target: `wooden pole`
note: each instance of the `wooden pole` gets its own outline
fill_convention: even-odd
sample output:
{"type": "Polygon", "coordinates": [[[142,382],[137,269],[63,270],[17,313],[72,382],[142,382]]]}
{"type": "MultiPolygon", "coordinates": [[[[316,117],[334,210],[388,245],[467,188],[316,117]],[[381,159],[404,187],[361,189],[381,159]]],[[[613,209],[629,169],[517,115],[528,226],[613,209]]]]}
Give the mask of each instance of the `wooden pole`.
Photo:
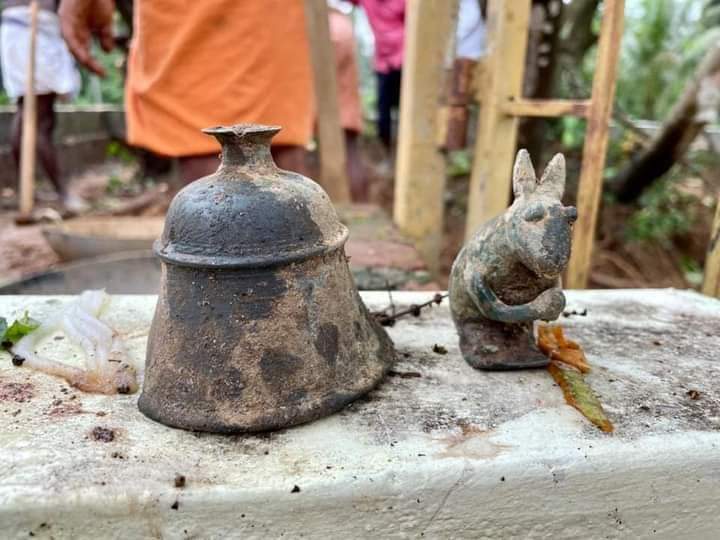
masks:
{"type": "Polygon", "coordinates": [[[623,26],[624,0],[605,0],[592,90],[591,103],[589,109],[577,199],[578,219],[574,227],[572,253],[568,268],[566,284],[567,288],[585,288],[588,282],[591,264],[591,258],[601,194],[609,127],[615,91],[615,85],[623,26]]]}
{"type": "Polygon", "coordinates": [[[478,86],[477,98],[481,103],[468,199],[468,212],[466,226],[466,239],[482,224],[503,212],[507,208],[511,191],[511,171],[516,149],[518,118],[505,112],[504,108],[509,100],[521,99],[524,74],[531,0],[489,0],[487,32],[489,48],[483,80],[478,86]]]}
{"type": "Polygon", "coordinates": [[[334,50],[331,42],[328,15],[327,0],[305,0],[305,17],[313,71],[320,164],[320,178],[323,186],[334,203],[348,203],[350,199],[350,188],[347,174],[345,140],[340,120],[336,74],[336,62],[334,50]]]}
{"type": "Polygon", "coordinates": [[[438,149],[438,109],[443,86],[444,58],[454,16],[457,12],[457,0],[408,0],[406,6],[405,55],[402,78],[395,188],[394,219],[401,230],[415,241],[416,247],[432,272],[437,273],[443,226],[445,175],[445,161],[438,149]]]}
{"type": "Polygon", "coordinates": [[[509,101],[503,105],[503,110],[506,114],[523,117],[538,117],[547,118],[567,116],[586,117],[589,110],[590,100],[572,100],[550,99],[520,99],[509,101]]]}
{"type": "Polygon", "coordinates": [[[32,213],[34,197],[35,167],[37,127],[36,113],[36,100],[34,84],[35,78],[35,58],[38,10],[37,0],[33,0],[30,5],[30,27],[29,50],[26,75],[25,95],[23,97],[23,109],[20,165],[20,215],[27,216],[32,213]]]}
{"type": "Polygon", "coordinates": [[[720,197],[718,197],[715,215],[708,247],[704,275],[703,288],[702,290],[704,294],[720,298],[720,197]]]}

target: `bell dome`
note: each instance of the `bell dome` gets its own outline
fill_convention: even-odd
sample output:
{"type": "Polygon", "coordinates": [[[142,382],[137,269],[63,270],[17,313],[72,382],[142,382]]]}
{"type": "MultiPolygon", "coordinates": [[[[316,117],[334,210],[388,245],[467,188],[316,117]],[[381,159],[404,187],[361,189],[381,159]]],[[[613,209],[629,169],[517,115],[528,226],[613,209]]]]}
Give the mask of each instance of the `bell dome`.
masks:
{"type": "Polygon", "coordinates": [[[222,145],[222,164],[216,173],[192,182],[175,196],[167,213],[164,232],[155,245],[155,251],[162,260],[182,266],[192,266],[237,268],[257,266],[272,266],[306,259],[342,247],[348,235],[347,228],[340,222],[328,196],[317,183],[299,174],[279,169],[273,161],[270,151],[270,141],[280,127],[241,124],[229,127],[220,126],[203,130],[207,134],[215,136],[222,145]]]}

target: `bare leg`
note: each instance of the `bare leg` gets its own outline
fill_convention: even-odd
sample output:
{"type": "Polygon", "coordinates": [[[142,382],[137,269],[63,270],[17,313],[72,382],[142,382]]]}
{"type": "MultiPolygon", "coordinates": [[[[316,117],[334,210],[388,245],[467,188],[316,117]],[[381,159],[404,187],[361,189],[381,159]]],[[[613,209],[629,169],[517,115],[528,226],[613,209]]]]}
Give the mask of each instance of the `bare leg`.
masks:
{"type": "Polygon", "coordinates": [[[37,96],[37,129],[38,137],[37,150],[40,161],[49,179],[60,197],[65,200],[67,194],[66,187],[61,179],[60,171],[57,153],[53,140],[53,136],[56,120],[54,109],[54,103],[57,95],[53,94],[45,94],[37,96]]]}
{"type": "Polygon", "coordinates": [[[358,135],[355,131],[345,130],[345,136],[347,159],[347,169],[350,182],[351,197],[353,202],[368,202],[369,187],[368,178],[362,162],[358,141],[358,135]]]}
{"type": "Polygon", "coordinates": [[[17,109],[12,121],[10,139],[12,153],[16,167],[16,177],[19,181],[20,163],[20,154],[21,148],[22,128],[23,106],[22,96],[17,103],[17,109]]]}
{"type": "Polygon", "coordinates": [[[220,163],[218,154],[207,155],[185,156],[179,158],[180,186],[174,186],[176,191],[196,180],[214,173],[218,168],[220,163]]]}
{"type": "MultiPolygon", "coordinates": [[[[57,153],[52,139],[55,125],[55,117],[54,108],[55,94],[45,94],[36,96],[37,102],[37,153],[41,164],[59,196],[64,199],[67,194],[66,189],[60,178],[60,174],[57,153]]],[[[17,111],[13,119],[11,131],[11,146],[19,177],[20,160],[24,106],[24,99],[20,97],[17,104],[17,111]]]]}

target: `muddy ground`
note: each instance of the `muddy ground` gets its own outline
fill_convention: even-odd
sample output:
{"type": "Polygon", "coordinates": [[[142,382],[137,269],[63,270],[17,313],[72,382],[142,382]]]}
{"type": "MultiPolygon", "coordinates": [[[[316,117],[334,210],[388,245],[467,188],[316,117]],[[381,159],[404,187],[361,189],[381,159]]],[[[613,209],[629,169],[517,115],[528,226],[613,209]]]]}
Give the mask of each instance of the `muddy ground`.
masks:
{"type": "MultiPolygon", "coordinates": [[[[12,190],[5,188],[0,199],[0,283],[17,279],[27,275],[43,271],[59,263],[59,259],[42,235],[42,226],[64,218],[71,219],[62,208],[51,186],[46,181],[40,181],[37,186],[35,215],[39,218],[37,223],[22,225],[14,223],[17,216],[17,195],[12,190]]],[[[136,165],[114,161],[110,161],[102,165],[90,168],[84,173],[69,180],[69,190],[87,202],[87,208],[81,213],[84,215],[122,213],[127,209],[132,213],[157,211],[153,204],[148,204],[134,212],[132,208],[136,201],[145,202],[149,196],[164,189],[162,185],[142,186],[135,180],[136,165]]],[[[159,204],[162,200],[160,196],[152,198],[159,204]]]]}

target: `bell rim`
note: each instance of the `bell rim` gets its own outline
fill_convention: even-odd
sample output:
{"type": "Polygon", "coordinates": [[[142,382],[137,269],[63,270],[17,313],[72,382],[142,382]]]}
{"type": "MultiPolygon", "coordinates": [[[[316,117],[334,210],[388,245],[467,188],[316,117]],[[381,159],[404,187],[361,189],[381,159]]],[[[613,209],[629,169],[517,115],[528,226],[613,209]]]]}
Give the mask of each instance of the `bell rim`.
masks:
{"type": "Polygon", "coordinates": [[[200,268],[240,269],[245,268],[268,267],[280,266],[305,260],[334,252],[344,247],[349,235],[349,229],[341,223],[339,233],[334,239],[317,244],[303,247],[299,249],[276,253],[267,253],[255,255],[240,256],[236,255],[224,256],[191,254],[173,248],[173,243],[163,244],[161,237],[153,242],[153,252],[161,261],[173,265],[200,268]]]}
{"type": "Polygon", "coordinates": [[[282,127],[278,125],[271,125],[248,123],[239,123],[232,125],[217,125],[201,129],[202,132],[208,135],[235,135],[241,137],[246,135],[261,134],[275,135],[282,130],[282,127]]]}
{"type": "Polygon", "coordinates": [[[391,367],[392,361],[384,365],[378,362],[379,370],[363,384],[358,385],[343,392],[332,392],[296,407],[288,406],[280,407],[269,413],[252,420],[232,422],[224,422],[214,418],[205,418],[200,423],[165,411],[152,401],[152,396],[141,392],[138,401],[138,410],[149,419],[174,429],[223,435],[250,433],[259,433],[295,427],[327,417],[341,410],[378,387],[386,377],[391,367]],[[331,398],[332,394],[340,394],[340,397],[331,398]],[[285,415],[290,416],[292,420],[287,419],[285,415]]]}

